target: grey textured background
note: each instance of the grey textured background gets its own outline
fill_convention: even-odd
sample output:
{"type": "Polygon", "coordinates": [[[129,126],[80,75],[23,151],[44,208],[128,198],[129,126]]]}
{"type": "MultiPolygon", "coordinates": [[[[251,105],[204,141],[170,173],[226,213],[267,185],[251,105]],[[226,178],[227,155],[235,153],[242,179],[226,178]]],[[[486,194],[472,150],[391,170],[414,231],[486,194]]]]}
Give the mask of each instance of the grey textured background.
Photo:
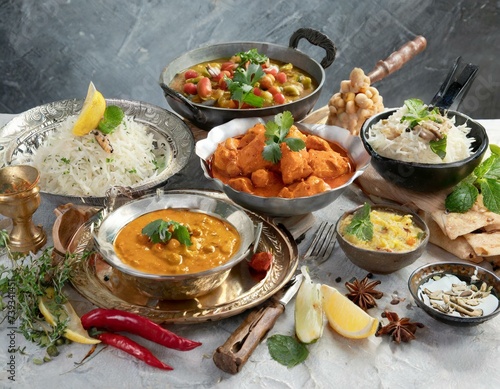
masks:
{"type": "MultiPolygon", "coordinates": [[[[427,49],[401,70],[376,84],[388,107],[400,106],[405,98],[417,97],[430,102],[457,56],[462,56],[464,60],[480,65],[480,72],[460,110],[476,118],[500,118],[500,73],[499,69],[500,41],[500,1],[489,0],[422,0],[418,1],[382,0],[364,1],[342,0],[290,0],[270,1],[202,0],[181,1],[167,0],[132,1],[34,0],[0,0],[0,113],[18,113],[37,105],[67,98],[84,98],[88,84],[92,80],[105,97],[140,100],[169,108],[157,83],[160,72],[173,59],[192,49],[214,43],[234,41],[265,41],[287,46],[291,34],[300,27],[312,27],[329,36],[338,47],[337,59],[326,71],[326,83],[316,108],[326,104],[331,96],[338,91],[340,81],[347,78],[353,67],[361,67],[368,73],[379,59],[383,59],[407,41],[418,35],[424,35],[428,41],[427,49]]],[[[298,48],[319,61],[323,58],[323,51],[302,39],[298,48]]]]}

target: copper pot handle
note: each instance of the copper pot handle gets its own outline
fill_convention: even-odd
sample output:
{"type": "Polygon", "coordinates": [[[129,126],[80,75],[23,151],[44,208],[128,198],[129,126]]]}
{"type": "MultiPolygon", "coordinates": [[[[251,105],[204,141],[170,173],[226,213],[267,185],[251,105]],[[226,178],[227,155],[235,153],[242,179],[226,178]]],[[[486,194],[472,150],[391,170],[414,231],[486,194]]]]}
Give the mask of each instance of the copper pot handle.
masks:
{"type": "Polygon", "coordinates": [[[289,47],[296,49],[301,38],[305,38],[312,44],[318,46],[322,48],[326,51],[326,55],[321,62],[321,66],[325,69],[331,65],[335,60],[337,48],[333,42],[329,37],[322,33],[314,29],[310,28],[300,28],[294,32],[290,38],[289,43],[289,47]]]}

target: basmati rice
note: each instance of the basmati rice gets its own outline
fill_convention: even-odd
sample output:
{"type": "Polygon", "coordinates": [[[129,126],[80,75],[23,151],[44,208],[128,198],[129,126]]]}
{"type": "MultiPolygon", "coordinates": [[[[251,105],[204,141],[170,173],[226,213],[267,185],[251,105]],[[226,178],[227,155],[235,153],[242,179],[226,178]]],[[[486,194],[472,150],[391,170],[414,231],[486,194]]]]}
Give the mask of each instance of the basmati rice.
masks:
{"type": "Polygon", "coordinates": [[[404,120],[401,124],[401,119],[408,111],[407,107],[403,106],[385,120],[382,120],[373,125],[368,132],[367,141],[378,154],[385,157],[407,162],[413,162],[434,164],[447,163],[459,161],[464,159],[471,155],[471,145],[475,138],[466,137],[471,129],[464,124],[455,127],[455,117],[450,118],[442,116],[448,129],[447,136],[446,156],[442,159],[432,151],[428,141],[419,136],[417,131],[405,131],[409,126],[409,122],[404,120]]]}
{"type": "Polygon", "coordinates": [[[76,138],[72,133],[72,128],[77,116],[71,116],[61,123],[60,127],[48,136],[32,156],[26,154],[15,157],[13,164],[29,164],[36,167],[40,172],[40,179],[39,183],[41,190],[49,193],[76,196],[90,196],[103,197],[112,185],[129,186],[138,184],[148,178],[154,177],[157,173],[157,162],[153,150],[153,134],[147,132],[145,126],[134,121],[132,117],[125,117],[124,121],[108,136],[114,151],[107,154],[99,145],[92,134],[76,138]]]}

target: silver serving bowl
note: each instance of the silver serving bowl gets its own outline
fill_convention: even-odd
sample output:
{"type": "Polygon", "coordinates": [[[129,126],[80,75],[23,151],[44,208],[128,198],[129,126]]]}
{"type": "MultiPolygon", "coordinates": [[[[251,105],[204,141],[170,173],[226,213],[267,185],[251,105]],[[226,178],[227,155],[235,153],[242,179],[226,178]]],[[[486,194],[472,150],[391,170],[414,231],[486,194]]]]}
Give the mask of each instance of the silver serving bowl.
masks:
{"type": "MultiPolygon", "coordinates": [[[[120,187],[120,182],[110,182],[109,187],[119,187],[118,191],[128,197],[136,198],[164,184],[166,180],[181,170],[188,163],[194,148],[194,140],[191,132],[185,123],[174,114],[162,108],[144,102],[113,99],[106,99],[107,105],[117,105],[124,110],[125,115],[133,117],[133,120],[146,126],[148,132],[153,134],[155,140],[153,153],[164,163],[156,175],[130,187],[120,187]]],[[[61,123],[70,116],[79,114],[83,104],[83,100],[72,99],[54,102],[33,108],[17,116],[0,129],[0,166],[11,165],[15,156],[20,154],[29,156],[33,154],[46,138],[56,131],[61,123]]],[[[59,194],[47,192],[42,186],[41,191],[43,197],[56,206],[65,203],[100,205],[104,204],[106,197],[100,196],[79,196],[72,193],[69,187],[67,193],[59,194]]]]}
{"type": "Polygon", "coordinates": [[[472,152],[470,156],[460,161],[449,163],[436,164],[409,162],[402,161],[382,156],[374,150],[367,140],[370,129],[374,124],[391,116],[398,109],[391,109],[375,115],[365,121],[360,132],[360,136],[366,149],[371,156],[371,164],[380,175],[390,182],[400,187],[420,192],[435,192],[452,187],[468,176],[481,161],[488,148],[488,137],[485,129],[480,123],[461,113],[450,110],[446,111],[448,117],[455,117],[455,122],[457,126],[465,123],[471,130],[468,137],[475,139],[472,145],[472,152]]]}
{"type": "Polygon", "coordinates": [[[325,207],[337,199],[350,184],[365,171],[369,164],[370,158],[363,146],[359,137],[352,136],[348,131],[339,127],[318,124],[314,125],[295,123],[299,130],[317,135],[329,141],[337,142],[347,151],[356,164],[355,174],[344,184],[331,190],[311,196],[298,198],[262,197],[239,191],[217,179],[211,177],[209,164],[218,144],[228,138],[243,135],[250,128],[258,123],[264,123],[273,118],[256,118],[236,119],[217,127],[210,131],[207,138],[196,143],[195,152],[200,157],[202,168],[206,177],[215,181],[219,188],[232,200],[244,208],[270,216],[291,216],[307,214],[325,207]]]}
{"type": "Polygon", "coordinates": [[[469,263],[438,262],[424,265],[413,271],[408,280],[408,286],[411,294],[417,305],[433,318],[444,323],[456,326],[474,326],[496,317],[500,312],[500,304],[498,304],[495,310],[488,314],[476,317],[462,316],[453,316],[449,314],[440,312],[424,302],[423,292],[420,287],[429,280],[437,276],[441,277],[448,274],[457,276],[460,279],[468,284],[472,282],[479,287],[484,281],[488,286],[492,286],[492,293],[498,299],[500,295],[500,278],[492,272],[477,265],[469,263]],[[475,282],[472,277],[476,278],[475,282]]]}
{"type": "Polygon", "coordinates": [[[308,28],[302,28],[291,34],[289,47],[265,42],[230,42],[217,44],[199,48],[188,52],[177,58],[165,67],[160,76],[160,84],[170,107],[180,115],[192,122],[201,129],[207,130],[236,118],[259,117],[274,115],[287,110],[292,112],[296,120],[301,120],[312,110],[320,95],[325,79],[325,69],[333,63],[336,55],[336,48],[333,42],[325,35],[318,31],[308,28]],[[318,85],[317,89],[307,96],[289,103],[270,107],[247,109],[237,109],[221,108],[192,102],[181,94],[169,87],[175,75],[199,63],[230,57],[239,52],[245,51],[255,49],[260,53],[264,54],[271,59],[292,64],[310,74],[316,81],[318,85]],[[320,63],[295,48],[303,37],[310,43],[324,49],[326,54],[320,63]]]}
{"type": "Polygon", "coordinates": [[[93,231],[93,238],[97,249],[107,263],[123,274],[126,279],[134,282],[137,287],[149,296],[163,300],[177,300],[188,299],[204,295],[221,285],[229,274],[232,268],[248,256],[255,238],[255,230],[253,221],[243,209],[231,203],[201,194],[164,193],[160,188],[156,194],[145,196],[127,203],[108,214],[93,231]],[[113,246],[116,237],[123,226],[142,215],[156,210],[168,208],[185,209],[198,212],[202,212],[225,220],[233,225],[240,234],[241,242],[239,250],[224,264],[212,269],[196,273],[176,275],[160,275],[141,272],[123,263],[116,254],[113,246]]]}
{"type": "Polygon", "coordinates": [[[380,204],[376,205],[371,205],[371,209],[385,211],[403,215],[411,214],[413,222],[424,231],[425,236],[417,247],[410,251],[404,252],[391,252],[371,250],[359,247],[346,240],[340,230],[341,221],[361,208],[362,206],[346,212],[339,218],[336,225],[337,239],[341,248],[347,257],[352,263],[369,272],[379,274],[388,274],[399,270],[415,262],[423,253],[427,245],[430,234],[428,227],[424,221],[416,214],[405,207],[393,205],[380,204]]]}

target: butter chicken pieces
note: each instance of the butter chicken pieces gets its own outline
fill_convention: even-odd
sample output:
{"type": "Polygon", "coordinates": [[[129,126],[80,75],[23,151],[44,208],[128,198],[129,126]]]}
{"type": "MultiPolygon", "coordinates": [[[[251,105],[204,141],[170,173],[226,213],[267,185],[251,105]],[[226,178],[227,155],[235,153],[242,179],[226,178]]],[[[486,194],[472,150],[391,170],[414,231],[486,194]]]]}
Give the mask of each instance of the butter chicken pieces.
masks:
{"type": "Polygon", "coordinates": [[[259,123],[250,129],[242,137],[230,138],[219,144],[212,159],[212,175],[237,190],[265,197],[277,197],[292,198],[309,196],[329,190],[346,182],[351,176],[354,171],[354,167],[346,152],[337,145],[330,143],[319,136],[302,133],[296,126],[292,125],[287,137],[301,138],[307,146],[299,151],[291,151],[285,143],[280,144],[282,155],[281,161],[275,164],[263,158],[262,152],[266,144],[265,126],[259,123]]]}

